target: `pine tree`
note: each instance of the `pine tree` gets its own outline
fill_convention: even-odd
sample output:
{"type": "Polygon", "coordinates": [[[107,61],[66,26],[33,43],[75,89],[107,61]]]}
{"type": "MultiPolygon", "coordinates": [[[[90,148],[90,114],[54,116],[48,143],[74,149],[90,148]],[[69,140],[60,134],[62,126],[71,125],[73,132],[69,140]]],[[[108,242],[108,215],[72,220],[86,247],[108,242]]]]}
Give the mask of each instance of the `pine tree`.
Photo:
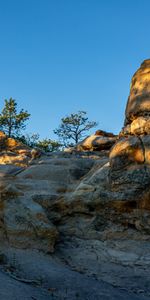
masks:
{"type": "Polygon", "coordinates": [[[30,115],[26,110],[25,112],[22,108],[18,113],[17,110],[17,101],[11,98],[9,100],[5,99],[5,104],[0,115],[0,129],[4,131],[8,136],[8,137],[12,137],[12,136],[16,137],[20,132],[22,130],[26,128],[25,122],[29,119],[30,115]]]}
{"type": "Polygon", "coordinates": [[[86,132],[90,129],[97,126],[97,122],[88,120],[87,113],[84,111],[80,111],[76,113],[72,113],[72,114],[61,119],[61,123],[57,130],[56,128],[54,131],[54,132],[60,139],[64,146],[74,145],[78,143],[85,135],[86,132]]]}

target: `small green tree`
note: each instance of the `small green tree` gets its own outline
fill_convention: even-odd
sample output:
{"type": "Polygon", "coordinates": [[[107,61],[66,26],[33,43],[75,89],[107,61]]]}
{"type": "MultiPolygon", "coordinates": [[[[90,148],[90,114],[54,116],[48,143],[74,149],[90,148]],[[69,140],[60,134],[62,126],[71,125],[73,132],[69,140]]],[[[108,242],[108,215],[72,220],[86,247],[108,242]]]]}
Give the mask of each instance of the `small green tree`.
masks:
{"type": "Polygon", "coordinates": [[[17,136],[17,139],[28,146],[32,148],[37,147],[46,152],[52,152],[60,150],[60,149],[62,145],[57,141],[45,138],[46,139],[40,140],[39,139],[39,135],[38,133],[28,134],[28,133],[25,135],[17,136]]]}
{"type": "Polygon", "coordinates": [[[5,99],[5,104],[0,115],[0,129],[2,130],[10,137],[18,135],[21,130],[25,129],[26,125],[25,126],[25,122],[29,119],[30,115],[26,110],[25,112],[22,108],[18,113],[17,110],[17,101],[11,98],[9,100],[5,99]]]}
{"type": "Polygon", "coordinates": [[[36,147],[37,144],[39,140],[39,135],[38,133],[28,134],[27,132],[27,134],[19,136],[17,136],[17,139],[21,141],[23,143],[32,148],[35,147],[36,147]]]}
{"type": "Polygon", "coordinates": [[[42,139],[44,140],[39,140],[36,145],[38,147],[46,152],[52,152],[60,150],[61,144],[58,142],[54,140],[48,139],[42,139]]]}
{"type": "Polygon", "coordinates": [[[98,125],[98,123],[94,121],[89,121],[87,115],[88,114],[84,111],[78,111],[80,112],[70,114],[70,115],[65,117],[61,119],[61,123],[57,130],[56,128],[54,131],[54,132],[59,138],[62,142],[64,146],[72,146],[78,143],[84,137],[88,130],[98,125]]]}

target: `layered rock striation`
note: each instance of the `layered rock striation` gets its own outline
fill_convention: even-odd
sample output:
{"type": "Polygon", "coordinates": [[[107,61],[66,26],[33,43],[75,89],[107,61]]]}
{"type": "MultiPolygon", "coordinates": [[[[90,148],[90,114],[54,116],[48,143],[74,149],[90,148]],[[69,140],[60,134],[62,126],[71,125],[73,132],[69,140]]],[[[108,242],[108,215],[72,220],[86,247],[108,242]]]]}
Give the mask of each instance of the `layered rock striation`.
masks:
{"type": "Polygon", "coordinates": [[[12,139],[8,139],[2,132],[0,137],[1,157],[5,155],[17,158],[17,164],[11,157],[11,163],[6,160],[1,161],[0,172],[1,196],[0,200],[1,214],[1,221],[0,238],[13,246],[24,248],[29,247],[51,252],[55,250],[55,245],[64,238],[75,237],[82,239],[93,239],[106,241],[114,239],[149,239],[150,228],[150,136],[148,131],[150,103],[149,93],[150,89],[150,61],[146,60],[133,77],[125,115],[125,126],[118,137],[100,130],[85,139],[75,147],[65,152],[54,153],[48,156],[44,155],[31,160],[33,151],[12,139]],[[25,154],[28,162],[22,169],[22,160],[19,164],[19,156],[23,159],[25,154]]]}

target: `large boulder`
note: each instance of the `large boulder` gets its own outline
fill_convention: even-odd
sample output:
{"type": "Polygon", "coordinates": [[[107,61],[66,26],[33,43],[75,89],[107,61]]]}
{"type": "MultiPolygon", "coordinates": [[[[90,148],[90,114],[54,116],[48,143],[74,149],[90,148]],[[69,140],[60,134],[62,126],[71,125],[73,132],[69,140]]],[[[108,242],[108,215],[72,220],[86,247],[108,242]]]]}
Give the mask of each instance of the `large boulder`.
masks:
{"type": "Polygon", "coordinates": [[[116,142],[117,136],[113,135],[112,133],[108,133],[104,131],[100,130],[97,130],[95,133],[87,137],[82,141],[78,143],[75,147],[76,151],[97,151],[106,150],[110,150],[110,149],[114,144],[116,142]]]}
{"type": "MultiPolygon", "coordinates": [[[[125,126],[121,132],[120,137],[110,152],[110,168],[109,177],[110,183],[114,190],[118,192],[118,200],[121,193],[121,199],[122,199],[134,202],[134,206],[138,209],[142,207],[146,210],[139,211],[142,215],[147,213],[144,211],[149,211],[150,194],[149,190],[150,180],[150,60],[145,60],[142,64],[138,71],[134,75],[132,79],[130,93],[127,104],[125,115],[126,115],[125,122],[125,126]]],[[[145,220],[144,216],[142,220],[145,220]]]]}
{"type": "Polygon", "coordinates": [[[36,149],[32,149],[26,145],[16,139],[8,137],[4,132],[0,131],[0,164],[4,164],[10,165],[12,164],[17,166],[26,167],[28,166],[30,162],[38,157],[40,157],[41,153],[40,151],[36,149]]]}
{"type": "Polygon", "coordinates": [[[136,117],[141,116],[150,116],[150,66],[150,59],[147,59],[142,63],[140,67],[134,75],[131,82],[130,94],[129,96],[125,114],[126,115],[125,124],[126,125],[132,122],[136,117]]]}
{"type": "Polygon", "coordinates": [[[143,148],[143,144],[140,138],[131,136],[132,137],[125,138],[127,137],[122,138],[115,144],[110,153],[110,164],[111,168],[120,169],[124,166],[124,167],[127,166],[132,163],[136,164],[140,164],[144,163],[145,159],[145,152],[143,148]]]}

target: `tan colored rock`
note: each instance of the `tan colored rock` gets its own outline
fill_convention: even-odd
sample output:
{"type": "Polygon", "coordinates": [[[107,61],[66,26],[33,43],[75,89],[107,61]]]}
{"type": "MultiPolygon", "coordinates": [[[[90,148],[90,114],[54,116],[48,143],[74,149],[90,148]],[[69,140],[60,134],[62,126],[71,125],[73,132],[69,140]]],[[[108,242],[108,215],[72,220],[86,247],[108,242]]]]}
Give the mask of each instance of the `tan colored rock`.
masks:
{"type": "Polygon", "coordinates": [[[116,169],[125,167],[126,166],[132,163],[137,163],[139,164],[144,163],[145,158],[144,155],[143,146],[142,148],[141,140],[137,137],[131,137],[127,138],[122,138],[115,144],[110,153],[110,164],[112,168],[116,168],[116,169]]]}
{"type": "Polygon", "coordinates": [[[142,116],[149,116],[150,114],[150,64],[150,59],[148,59],[143,62],[140,67],[134,75],[132,79],[131,84],[130,93],[126,109],[126,117],[125,124],[131,123],[135,118],[141,115],[142,116]]]}
{"type": "Polygon", "coordinates": [[[4,150],[6,146],[5,143],[7,138],[4,132],[0,131],[0,151],[3,151],[4,150]]]}
{"type": "Polygon", "coordinates": [[[22,154],[23,155],[18,155],[15,153],[10,151],[8,152],[4,152],[0,153],[0,164],[4,165],[7,164],[13,164],[17,166],[21,166],[23,167],[28,165],[29,159],[26,155],[22,154]]]}
{"type": "Polygon", "coordinates": [[[90,151],[97,150],[95,151],[107,150],[111,148],[114,144],[116,140],[116,136],[111,137],[109,136],[104,136],[99,134],[99,135],[94,134],[86,138],[82,141],[77,144],[75,148],[76,148],[77,151],[90,151]]]}
{"type": "Polygon", "coordinates": [[[101,130],[97,130],[95,133],[96,136],[100,136],[109,137],[115,137],[117,136],[112,133],[101,130]]]}
{"type": "Polygon", "coordinates": [[[0,131],[0,139],[5,139],[7,137],[5,133],[2,131],[0,131]]]}
{"type": "Polygon", "coordinates": [[[27,146],[23,144],[24,143],[18,141],[13,138],[8,138],[4,132],[0,131],[0,164],[13,164],[19,166],[19,165],[24,167],[28,165],[31,158],[31,149],[27,146]]]}
{"type": "Polygon", "coordinates": [[[124,127],[123,128],[120,133],[119,136],[119,137],[133,135],[146,135],[144,134],[149,135],[150,133],[150,119],[148,117],[144,117],[140,116],[142,117],[138,117],[134,119],[131,123],[124,127]]]}
{"type": "Polygon", "coordinates": [[[31,150],[31,156],[32,160],[35,159],[39,158],[41,155],[41,151],[39,149],[35,149],[35,148],[31,150]]]}
{"type": "Polygon", "coordinates": [[[124,126],[119,134],[119,138],[130,135],[131,133],[131,124],[127,124],[129,125],[124,126]]]}
{"type": "Polygon", "coordinates": [[[145,134],[150,135],[150,119],[146,120],[146,122],[144,126],[144,128],[145,134]]]}
{"type": "Polygon", "coordinates": [[[147,119],[143,117],[139,117],[135,119],[131,124],[131,134],[137,135],[141,135],[145,133],[145,127],[147,119]]]}
{"type": "Polygon", "coordinates": [[[144,162],[147,164],[150,164],[150,135],[145,135],[147,136],[142,136],[141,139],[143,145],[145,160],[144,162]]]}
{"type": "Polygon", "coordinates": [[[24,150],[28,150],[30,149],[26,144],[25,146],[22,142],[18,142],[20,141],[13,139],[15,138],[7,138],[6,143],[6,147],[8,151],[13,151],[17,153],[17,151],[24,150]]]}

